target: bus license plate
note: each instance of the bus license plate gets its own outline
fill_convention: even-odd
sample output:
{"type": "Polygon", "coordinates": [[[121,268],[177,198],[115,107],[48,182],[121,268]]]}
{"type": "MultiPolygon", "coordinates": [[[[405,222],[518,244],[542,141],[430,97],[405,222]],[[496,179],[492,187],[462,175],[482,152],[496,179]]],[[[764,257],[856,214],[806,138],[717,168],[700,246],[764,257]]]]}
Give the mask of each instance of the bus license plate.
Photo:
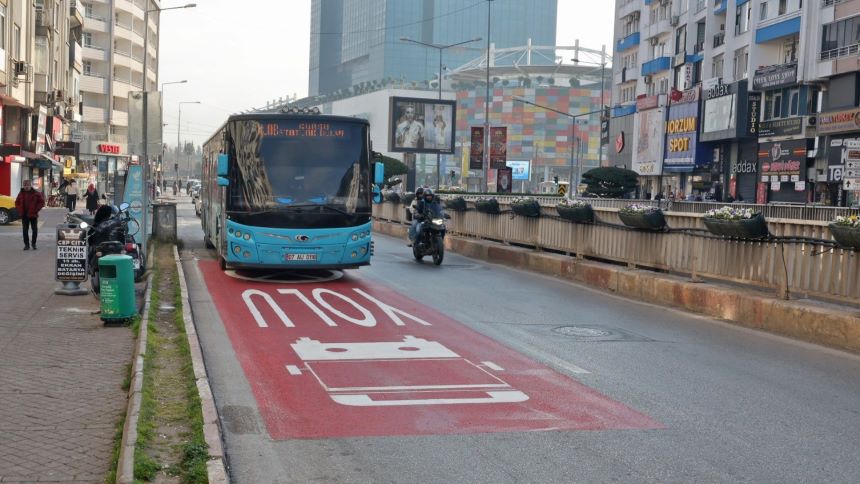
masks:
{"type": "Polygon", "coordinates": [[[316,261],[316,254],[300,253],[289,253],[284,257],[288,261],[316,261]]]}

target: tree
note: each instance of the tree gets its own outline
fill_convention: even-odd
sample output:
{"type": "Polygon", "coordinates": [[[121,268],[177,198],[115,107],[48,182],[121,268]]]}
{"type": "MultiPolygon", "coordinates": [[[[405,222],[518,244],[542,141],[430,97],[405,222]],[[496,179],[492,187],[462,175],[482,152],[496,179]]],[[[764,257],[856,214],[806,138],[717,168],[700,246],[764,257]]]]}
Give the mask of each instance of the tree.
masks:
{"type": "Polygon", "coordinates": [[[601,198],[619,198],[626,194],[631,192],[636,189],[638,176],[634,171],[615,167],[599,167],[588,171],[582,175],[582,180],[587,186],[586,193],[601,198]]]}
{"type": "Polygon", "coordinates": [[[381,155],[375,160],[384,163],[384,179],[386,180],[385,187],[387,188],[396,185],[398,182],[389,182],[394,176],[406,174],[408,170],[406,165],[401,161],[389,156],[381,155]]]}

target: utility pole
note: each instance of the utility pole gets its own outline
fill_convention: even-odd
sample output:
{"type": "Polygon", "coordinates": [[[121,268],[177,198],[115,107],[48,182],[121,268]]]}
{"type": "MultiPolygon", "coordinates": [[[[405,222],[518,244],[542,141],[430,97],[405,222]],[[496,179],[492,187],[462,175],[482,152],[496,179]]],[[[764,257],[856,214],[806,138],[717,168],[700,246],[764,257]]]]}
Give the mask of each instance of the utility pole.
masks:
{"type": "Polygon", "coordinates": [[[490,141],[490,135],[489,131],[490,127],[489,121],[490,93],[490,86],[489,82],[490,76],[491,48],[491,10],[492,0],[487,0],[487,55],[486,74],[485,107],[484,154],[482,162],[483,168],[483,183],[486,192],[489,192],[489,182],[488,175],[489,171],[490,141]]]}

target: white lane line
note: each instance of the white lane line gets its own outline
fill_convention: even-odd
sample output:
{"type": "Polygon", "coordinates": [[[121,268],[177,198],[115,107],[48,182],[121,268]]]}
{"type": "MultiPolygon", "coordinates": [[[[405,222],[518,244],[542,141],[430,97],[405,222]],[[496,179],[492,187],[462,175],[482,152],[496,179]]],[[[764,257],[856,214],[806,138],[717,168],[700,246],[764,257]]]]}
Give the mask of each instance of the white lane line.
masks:
{"type": "Polygon", "coordinates": [[[297,366],[293,365],[286,365],[286,368],[288,372],[292,375],[296,376],[301,375],[301,371],[297,366]]]}
{"type": "Polygon", "coordinates": [[[500,366],[490,361],[482,361],[481,363],[485,366],[493,370],[498,371],[504,371],[504,369],[500,366]]]}

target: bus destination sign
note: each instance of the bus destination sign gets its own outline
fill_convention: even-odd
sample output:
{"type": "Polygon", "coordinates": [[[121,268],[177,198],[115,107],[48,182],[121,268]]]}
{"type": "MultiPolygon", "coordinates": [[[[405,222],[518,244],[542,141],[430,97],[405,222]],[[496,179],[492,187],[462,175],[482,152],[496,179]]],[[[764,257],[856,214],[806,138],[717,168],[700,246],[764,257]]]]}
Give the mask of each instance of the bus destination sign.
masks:
{"type": "Polygon", "coordinates": [[[300,122],[285,126],[277,123],[266,123],[263,127],[263,135],[267,137],[302,138],[347,138],[347,130],[342,128],[332,127],[330,123],[318,122],[300,122]]]}

